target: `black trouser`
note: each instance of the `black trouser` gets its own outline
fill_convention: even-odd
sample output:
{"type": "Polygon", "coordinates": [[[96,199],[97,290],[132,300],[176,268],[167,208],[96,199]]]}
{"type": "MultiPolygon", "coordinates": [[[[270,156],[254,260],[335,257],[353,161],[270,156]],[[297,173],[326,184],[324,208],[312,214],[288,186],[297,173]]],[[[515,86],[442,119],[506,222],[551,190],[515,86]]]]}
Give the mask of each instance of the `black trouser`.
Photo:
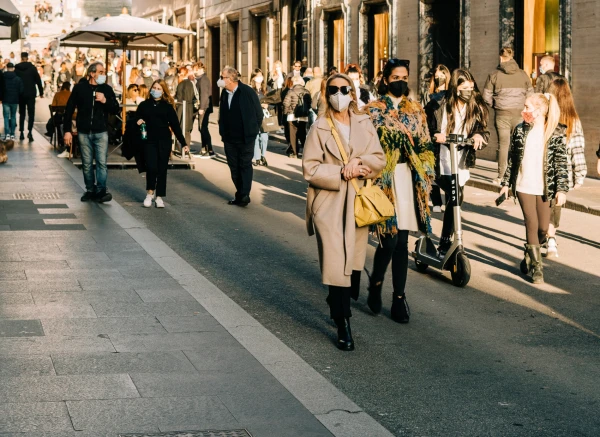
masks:
{"type": "Polygon", "coordinates": [[[440,185],[434,184],[436,185],[432,185],[432,188],[430,196],[433,206],[441,206],[443,203],[441,195],[441,190],[439,186],[440,185]]]}
{"type": "Polygon", "coordinates": [[[199,130],[201,138],[202,147],[206,148],[207,152],[213,152],[212,141],[210,133],[208,128],[209,120],[209,116],[206,112],[202,115],[199,115],[198,126],[199,124],[199,130]]]}
{"type": "Polygon", "coordinates": [[[157,197],[161,197],[166,196],[167,170],[171,149],[171,141],[161,141],[159,142],[149,142],[145,143],[144,148],[146,167],[146,189],[155,191],[157,197]]]}
{"type": "Polygon", "coordinates": [[[526,235],[527,243],[531,245],[539,245],[545,242],[550,220],[551,210],[549,201],[543,202],[542,196],[526,194],[517,192],[517,196],[523,213],[526,229],[526,235]]]}
{"type": "Polygon", "coordinates": [[[392,260],[392,272],[394,296],[404,295],[406,283],[408,266],[408,240],[409,230],[399,230],[396,235],[384,234],[380,234],[380,243],[376,250],[374,258],[373,270],[371,276],[371,285],[383,282],[388,265],[392,260]]]}
{"type": "Polygon", "coordinates": [[[252,142],[246,143],[230,143],[224,142],[224,148],[228,165],[231,172],[231,177],[236,189],[235,199],[241,199],[242,197],[249,196],[251,188],[253,176],[253,170],[252,161],[254,154],[254,150],[255,138],[252,142]]]}
{"type": "MultiPolygon", "coordinates": [[[[451,238],[454,233],[454,215],[452,201],[452,195],[451,191],[452,187],[451,182],[451,176],[444,175],[439,177],[440,178],[436,181],[439,186],[444,192],[446,200],[446,205],[443,220],[443,224],[441,237],[451,238]]],[[[464,198],[464,187],[459,187],[459,205],[462,205],[464,198]]]]}
{"type": "Polygon", "coordinates": [[[329,286],[329,294],[326,300],[330,308],[330,316],[332,319],[343,318],[348,318],[352,316],[350,305],[350,299],[358,300],[360,285],[361,271],[353,271],[351,278],[351,286],[349,287],[329,286]]]}
{"type": "Polygon", "coordinates": [[[33,129],[35,116],[35,97],[26,97],[28,98],[21,97],[19,101],[19,117],[20,115],[19,124],[20,132],[24,132],[24,129],[26,113],[27,111],[28,121],[28,130],[30,134],[33,129]]]}
{"type": "Polygon", "coordinates": [[[306,138],[307,132],[306,133],[307,122],[301,121],[295,121],[289,122],[290,136],[290,142],[294,153],[297,154],[302,152],[306,138]]]}

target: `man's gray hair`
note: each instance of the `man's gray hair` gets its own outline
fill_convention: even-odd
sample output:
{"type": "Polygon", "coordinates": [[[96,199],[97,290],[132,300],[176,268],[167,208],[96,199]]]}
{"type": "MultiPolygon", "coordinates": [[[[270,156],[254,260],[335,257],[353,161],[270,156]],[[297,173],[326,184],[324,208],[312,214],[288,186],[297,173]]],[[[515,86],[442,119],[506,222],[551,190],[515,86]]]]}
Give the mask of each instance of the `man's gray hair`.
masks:
{"type": "Polygon", "coordinates": [[[96,62],[89,65],[87,70],[89,75],[89,73],[96,73],[98,66],[103,66],[103,63],[101,62],[96,62]]]}
{"type": "Polygon", "coordinates": [[[238,71],[235,68],[227,66],[222,70],[222,72],[226,72],[230,77],[231,80],[235,82],[239,81],[239,75],[238,71]]]}

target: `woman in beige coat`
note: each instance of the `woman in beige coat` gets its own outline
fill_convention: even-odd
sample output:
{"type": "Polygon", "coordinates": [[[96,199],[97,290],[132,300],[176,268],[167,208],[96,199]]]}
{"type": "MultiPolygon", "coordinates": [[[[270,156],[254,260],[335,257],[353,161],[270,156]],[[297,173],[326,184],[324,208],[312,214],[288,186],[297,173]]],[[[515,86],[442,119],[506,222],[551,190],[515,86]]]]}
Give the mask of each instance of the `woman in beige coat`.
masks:
{"type": "Polygon", "coordinates": [[[349,319],[351,315],[350,298],[358,299],[360,283],[360,274],[364,266],[368,241],[368,227],[356,228],[353,205],[356,194],[350,180],[356,178],[360,187],[364,184],[363,179],[376,177],[384,167],[386,160],[377,135],[369,116],[359,111],[356,102],[356,91],[349,77],[336,73],[328,79],[325,88],[326,113],[313,124],[306,141],[303,162],[304,176],[308,183],[306,220],[309,235],[316,235],[323,283],[329,286],[328,302],[331,316],[338,328],[338,348],[345,350],[354,350],[354,344],[351,334],[349,319]],[[345,166],[328,121],[328,116],[332,120],[348,156],[349,162],[345,166]]]}

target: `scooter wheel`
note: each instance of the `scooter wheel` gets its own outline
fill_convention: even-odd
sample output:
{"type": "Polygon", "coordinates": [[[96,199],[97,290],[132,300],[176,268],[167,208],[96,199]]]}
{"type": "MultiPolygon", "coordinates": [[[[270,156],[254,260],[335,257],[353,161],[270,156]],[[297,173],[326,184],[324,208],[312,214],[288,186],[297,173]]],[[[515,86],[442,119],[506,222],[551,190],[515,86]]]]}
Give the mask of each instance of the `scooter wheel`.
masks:
{"type": "Polygon", "coordinates": [[[465,253],[461,252],[456,254],[455,261],[454,265],[451,270],[451,276],[453,285],[460,287],[465,287],[468,283],[470,279],[471,274],[471,270],[470,263],[465,253]]]}
{"type": "Polygon", "coordinates": [[[423,273],[428,269],[429,265],[417,260],[415,260],[415,264],[417,271],[423,273]]]}

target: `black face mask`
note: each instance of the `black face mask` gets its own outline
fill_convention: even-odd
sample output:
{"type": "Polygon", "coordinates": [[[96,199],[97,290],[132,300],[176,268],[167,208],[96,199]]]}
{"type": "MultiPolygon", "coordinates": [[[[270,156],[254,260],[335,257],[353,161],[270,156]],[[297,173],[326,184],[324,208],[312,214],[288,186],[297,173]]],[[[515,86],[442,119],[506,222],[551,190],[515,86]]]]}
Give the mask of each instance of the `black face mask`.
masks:
{"type": "Polygon", "coordinates": [[[398,81],[391,82],[387,85],[389,91],[393,96],[397,97],[406,96],[408,93],[408,84],[406,81],[402,80],[398,80],[398,81]]]}
{"type": "Polygon", "coordinates": [[[459,96],[458,94],[458,98],[462,100],[464,102],[469,102],[473,96],[473,91],[471,90],[461,90],[459,96]]]}

